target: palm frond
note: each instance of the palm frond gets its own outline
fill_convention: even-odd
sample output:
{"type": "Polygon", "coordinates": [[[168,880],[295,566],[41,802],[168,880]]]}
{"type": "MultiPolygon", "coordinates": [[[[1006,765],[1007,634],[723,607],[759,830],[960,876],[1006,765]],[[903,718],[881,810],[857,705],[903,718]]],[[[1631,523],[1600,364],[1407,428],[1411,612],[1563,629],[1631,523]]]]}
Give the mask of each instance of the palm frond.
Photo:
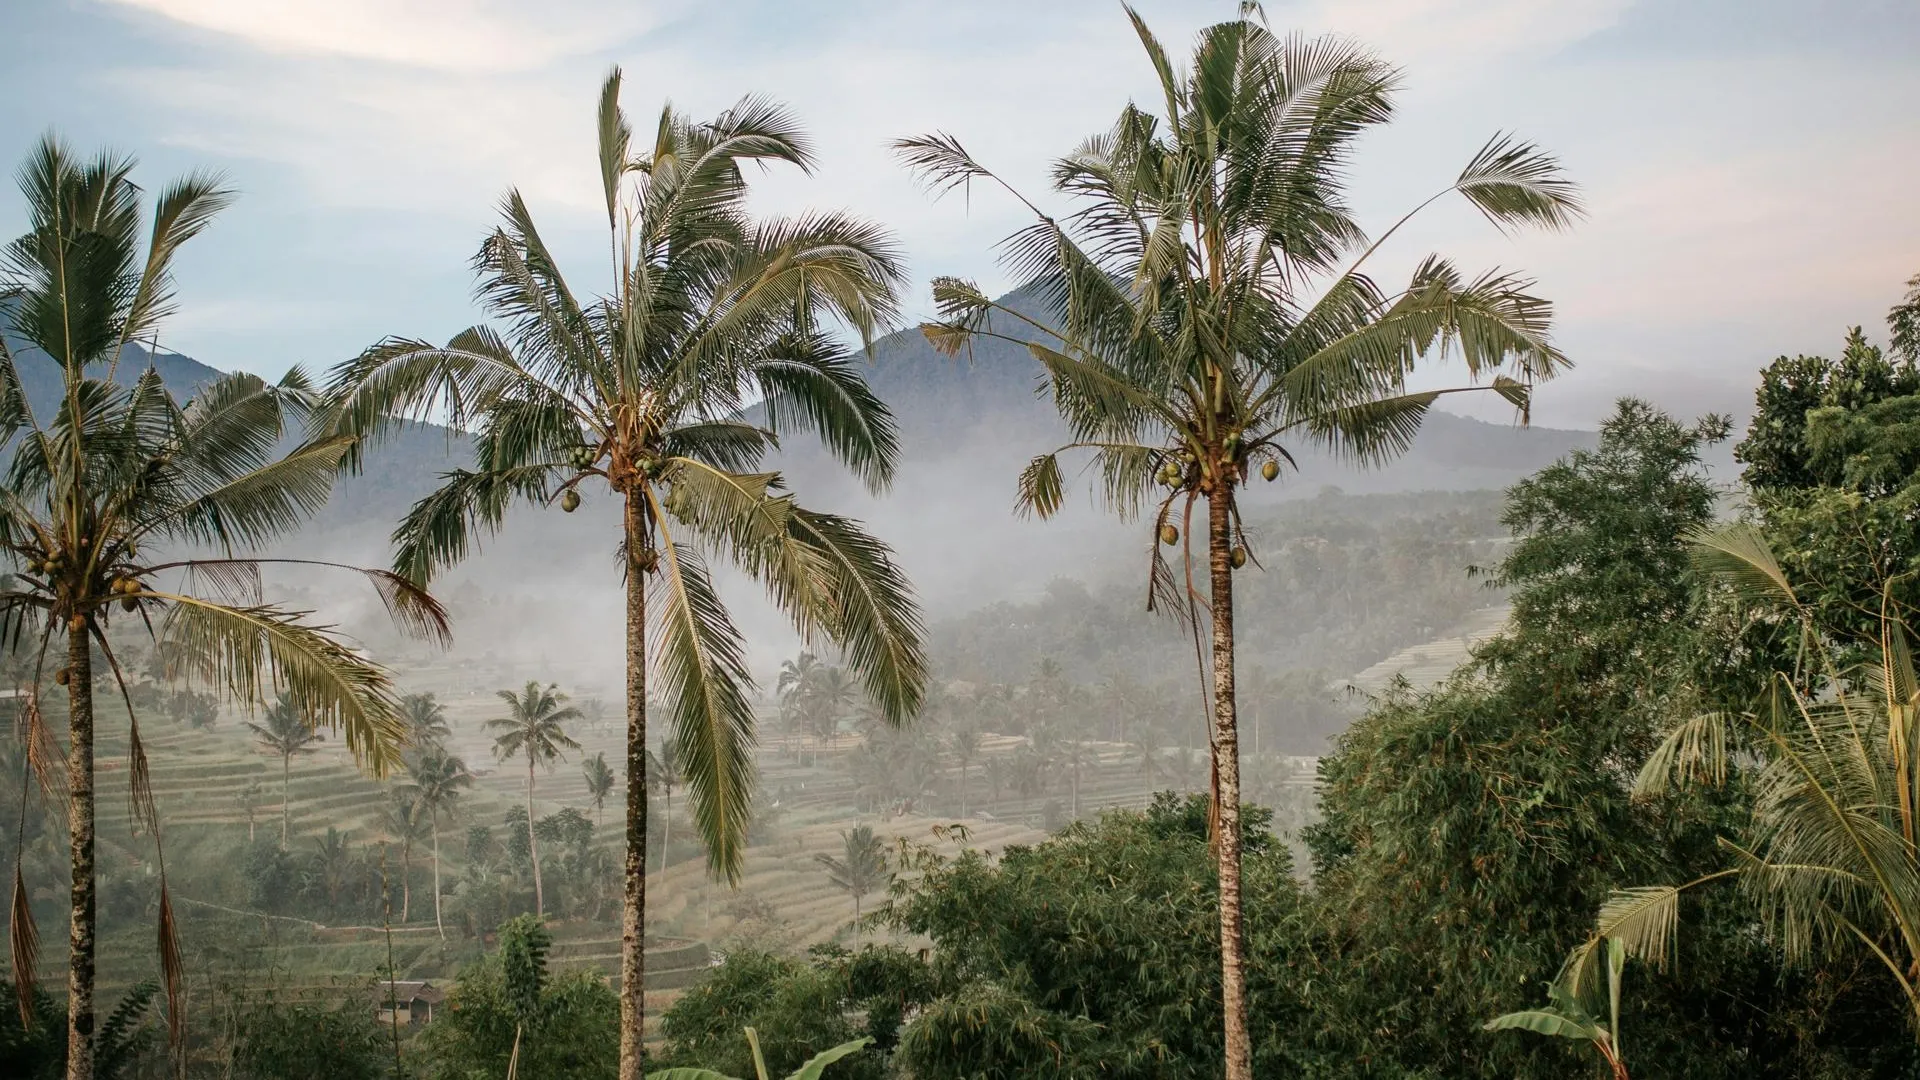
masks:
{"type": "Polygon", "coordinates": [[[159,593],[157,597],[171,605],[160,634],[170,662],[185,666],[238,702],[258,702],[270,688],[280,688],[298,711],[320,727],[344,731],[347,746],[361,766],[377,777],[397,765],[408,731],[386,670],[357,654],[326,630],[305,624],[304,614],[270,607],[229,607],[186,595],[159,593]]]}
{"type": "Polygon", "coordinates": [[[1024,517],[1036,514],[1042,518],[1051,517],[1064,504],[1064,486],[1058,453],[1058,452],[1035,456],[1021,472],[1018,482],[1018,491],[1015,502],[1016,512],[1024,517]]]}
{"type": "Polygon", "coordinates": [[[1661,797],[1674,787],[1702,784],[1717,788],[1725,784],[1728,770],[1729,726],[1732,718],[1724,712],[1708,712],[1686,719],[1667,734],[1642,766],[1633,785],[1635,798],[1661,797]]]}
{"type": "Polygon", "coordinates": [[[925,700],[928,673],[922,614],[907,576],[895,563],[890,549],[851,519],[794,506],[789,528],[813,553],[822,574],[821,593],[834,602],[822,624],[829,638],[842,648],[848,664],[858,673],[863,686],[889,724],[902,725],[918,712],[925,700]]]}
{"type": "Polygon", "coordinates": [[[675,736],[687,757],[687,785],[695,822],[707,850],[709,869],[731,883],[738,881],[743,866],[746,830],[755,780],[752,751],[755,741],[753,712],[745,692],[751,681],[742,654],[741,638],[712,587],[703,560],[691,549],[669,540],[661,563],[662,573],[655,594],[655,632],[660,643],[657,659],[662,695],[675,722],[675,736]]]}
{"type": "Polygon", "coordinates": [[[1772,552],[1769,544],[1757,528],[1743,521],[1704,530],[1691,535],[1694,565],[1701,571],[1717,578],[1749,602],[1800,610],[1796,592],[1772,552]]]}
{"type": "Polygon", "coordinates": [[[1533,144],[1515,139],[1511,134],[1496,134],[1476,153],[1455,181],[1455,189],[1465,195],[1495,226],[1504,229],[1523,224],[1558,230],[1570,228],[1584,213],[1577,186],[1566,177],[1558,161],[1533,144]]]}

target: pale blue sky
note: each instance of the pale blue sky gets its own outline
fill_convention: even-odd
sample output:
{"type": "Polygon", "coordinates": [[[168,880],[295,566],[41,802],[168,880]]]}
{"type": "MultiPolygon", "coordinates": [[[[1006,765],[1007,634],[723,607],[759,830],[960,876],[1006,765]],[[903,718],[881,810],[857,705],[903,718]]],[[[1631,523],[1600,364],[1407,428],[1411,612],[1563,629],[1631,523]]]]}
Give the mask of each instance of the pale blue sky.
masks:
{"type": "MultiPolygon", "coordinates": [[[[769,174],[758,197],[769,210],[848,205],[895,227],[911,259],[919,308],[928,276],[955,272],[1002,284],[990,248],[1020,218],[1001,198],[930,202],[887,157],[887,139],[940,127],[1034,190],[1047,160],[1107,123],[1130,94],[1149,100],[1149,75],[1117,3],[1083,1],[924,3],[632,0],[8,0],[0,6],[0,155],[15,161],[50,126],[86,149],[106,144],[140,155],[149,185],[196,164],[225,169],[244,198],[182,261],[182,313],[162,343],[219,367],[277,373],[293,362],[325,367],[389,332],[443,338],[473,320],[466,263],[506,186],[519,184],[571,260],[577,286],[596,287],[605,264],[591,163],[592,95],[610,63],[627,67],[629,111],[650,119],[664,98],[708,116],[748,90],[784,97],[818,135],[824,165],[816,177],[769,174]]],[[[1375,228],[1441,184],[1492,131],[1512,128],[1558,152],[1586,188],[1593,216],[1569,236],[1502,238],[1459,209],[1434,215],[1395,246],[1404,263],[1435,247],[1469,264],[1527,268],[1559,306],[1559,338],[1580,368],[1540,396],[1541,422],[1590,426],[1618,393],[1642,393],[1681,411],[1748,409],[1754,370],[1778,352],[1830,350],[1848,324],[1878,322],[1920,263],[1920,4],[1882,0],[1825,3],[1778,0],[1311,0],[1266,5],[1275,27],[1350,32],[1406,69],[1399,121],[1364,145],[1355,201],[1375,228]]],[[[1232,0],[1148,0],[1140,6],[1165,41],[1183,45],[1198,26],[1234,13],[1232,0]]],[[[19,229],[18,201],[0,190],[0,234],[19,229]]]]}

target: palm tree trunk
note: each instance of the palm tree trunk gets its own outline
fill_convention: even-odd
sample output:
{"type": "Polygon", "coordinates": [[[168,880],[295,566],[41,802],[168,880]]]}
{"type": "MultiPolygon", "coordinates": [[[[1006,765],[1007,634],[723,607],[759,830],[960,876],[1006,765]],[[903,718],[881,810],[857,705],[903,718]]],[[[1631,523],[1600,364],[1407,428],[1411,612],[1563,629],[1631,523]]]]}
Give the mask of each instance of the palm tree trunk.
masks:
{"type": "Polygon", "coordinates": [[[660,862],[660,872],[664,873],[667,866],[672,817],[671,804],[672,787],[669,782],[665,787],[665,798],[663,810],[663,831],[662,854],[660,862]]]}
{"type": "Polygon", "coordinates": [[[441,912],[440,856],[439,852],[437,818],[432,824],[433,862],[433,893],[436,928],[441,939],[445,940],[444,926],[442,921],[441,912]]]}
{"type": "Polygon", "coordinates": [[[543,916],[544,912],[542,883],[536,833],[534,826],[533,790],[535,781],[533,756],[529,752],[527,773],[526,804],[530,853],[536,899],[536,916],[543,916]]]}
{"type": "Polygon", "coordinates": [[[402,923],[404,924],[409,920],[410,904],[410,866],[411,838],[409,835],[403,843],[403,900],[402,923]]]}
{"type": "Polygon", "coordinates": [[[1209,494],[1208,546],[1211,576],[1209,601],[1212,626],[1214,715],[1211,734],[1214,778],[1214,808],[1217,819],[1217,846],[1222,972],[1222,1001],[1225,1019],[1225,1073],[1227,1080],[1252,1080],[1250,1035],[1248,1030],[1241,889],[1240,781],[1235,700],[1234,635],[1232,599],[1231,530],[1232,490],[1209,494]]]}
{"type": "Polygon", "coordinates": [[[642,1080],[644,1005],[644,919],[646,896],[647,805],[646,718],[646,575],[639,561],[646,541],[642,517],[641,492],[626,492],[625,532],[628,561],[626,577],[626,781],[626,842],[622,921],[620,1057],[617,1080],[642,1080]]]}
{"type": "Polygon", "coordinates": [[[68,689],[70,707],[68,777],[71,872],[68,999],[67,1080],[93,1080],[96,925],[94,779],[94,731],[89,638],[85,625],[69,634],[68,689]]]}
{"type": "Polygon", "coordinates": [[[286,850],[289,840],[290,802],[290,755],[283,752],[283,807],[282,848],[286,850]]]}

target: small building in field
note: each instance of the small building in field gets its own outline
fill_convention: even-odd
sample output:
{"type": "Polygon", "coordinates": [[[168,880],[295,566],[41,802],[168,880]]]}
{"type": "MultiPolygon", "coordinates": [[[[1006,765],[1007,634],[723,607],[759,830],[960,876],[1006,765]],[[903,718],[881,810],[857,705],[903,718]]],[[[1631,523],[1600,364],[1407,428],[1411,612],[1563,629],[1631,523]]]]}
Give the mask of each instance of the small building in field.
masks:
{"type": "Polygon", "coordinates": [[[432,1022],[435,1011],[445,1000],[445,993],[427,981],[398,980],[375,984],[374,993],[376,1020],[383,1025],[399,1024],[411,1027],[423,1026],[432,1022]]]}

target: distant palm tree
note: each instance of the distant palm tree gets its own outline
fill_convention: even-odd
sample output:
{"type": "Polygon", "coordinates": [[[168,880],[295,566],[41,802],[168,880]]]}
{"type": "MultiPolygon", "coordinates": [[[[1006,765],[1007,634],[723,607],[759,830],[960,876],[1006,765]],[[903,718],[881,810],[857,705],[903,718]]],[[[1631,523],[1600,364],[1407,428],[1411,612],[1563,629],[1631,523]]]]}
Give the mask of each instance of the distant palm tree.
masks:
{"type": "Polygon", "coordinates": [[[856,353],[830,331],[844,325],[870,343],[896,316],[905,267],[889,234],[849,213],[829,211],[767,221],[751,213],[747,167],[784,164],[811,170],[813,148],[788,111],[765,98],[748,98],[706,123],[666,108],[638,139],[620,104],[621,73],[612,72],[600,92],[597,164],[609,232],[611,293],[591,297],[568,283],[518,191],[504,198],[503,221],[476,256],[483,300],[501,326],[477,326],[440,345],[389,338],[335,370],[336,413],[348,431],[380,431],[407,417],[433,417],[473,435],[474,467],[450,472],[399,526],[395,565],[420,583],[463,557],[519,503],[573,510],[588,492],[607,494],[619,511],[626,606],[626,849],[622,924],[620,1080],[639,1080],[642,1043],[649,683],[657,687],[688,756],[688,791],[713,871],[737,881],[753,797],[754,714],[741,634],[714,588],[705,555],[721,556],[763,584],[805,639],[827,638],[853,657],[865,688],[902,724],[915,715],[926,679],[919,610],[891,552],[853,520],[804,508],[765,464],[779,443],[813,433],[877,492],[891,481],[898,445],[891,415],[867,386],[856,353]]]}
{"type": "Polygon", "coordinates": [[[444,706],[430,693],[414,693],[401,698],[401,711],[408,727],[408,745],[419,753],[433,747],[441,746],[450,734],[450,727],[446,719],[444,706]]]}
{"type": "Polygon", "coordinates": [[[616,776],[608,764],[603,751],[583,760],[583,772],[587,790],[596,812],[596,824],[601,820],[604,803],[615,786],[616,776]]]}
{"type": "Polygon", "coordinates": [[[843,855],[837,858],[826,854],[815,854],[815,860],[825,868],[834,886],[851,896],[854,906],[854,927],[857,938],[859,931],[862,898],[886,885],[891,878],[884,842],[869,826],[862,825],[843,833],[843,855]]]}
{"type": "Polygon", "coordinates": [[[666,869],[671,834],[673,789],[682,777],[685,764],[685,755],[678,739],[663,739],[659,754],[653,758],[659,785],[664,795],[661,871],[666,869]]]}
{"type": "Polygon", "coordinates": [[[434,900],[436,927],[443,941],[445,936],[441,912],[439,825],[443,818],[450,820],[455,816],[460,793],[472,785],[473,779],[462,760],[449,754],[443,748],[434,748],[414,760],[409,769],[410,779],[401,789],[411,795],[424,810],[432,835],[434,878],[434,900]]]}
{"type": "Polygon", "coordinates": [[[262,789],[258,781],[250,781],[247,785],[236,797],[236,803],[244,810],[249,828],[249,844],[254,843],[256,836],[256,812],[262,800],[262,789]]]}
{"type": "Polygon", "coordinates": [[[337,911],[341,892],[345,886],[352,859],[351,845],[347,834],[330,825],[324,835],[315,839],[318,849],[316,863],[317,874],[326,893],[329,913],[337,911]]]}
{"type": "Polygon", "coordinates": [[[256,735],[262,747],[281,756],[283,761],[283,817],[281,843],[283,849],[288,844],[290,819],[290,761],[293,756],[313,753],[325,737],[302,716],[291,698],[283,693],[263,716],[264,723],[247,722],[245,726],[256,735]]]}
{"type": "Polygon", "coordinates": [[[577,749],[579,744],[565,733],[563,725],[580,717],[577,709],[567,705],[567,696],[557,690],[556,683],[543,687],[536,681],[529,681],[521,693],[505,690],[498,691],[498,696],[508,704],[509,716],[487,720],[486,728],[500,732],[494,743],[495,757],[503,762],[515,756],[524,756],[527,766],[526,801],[528,835],[535,888],[536,915],[544,915],[543,894],[533,803],[536,764],[551,763],[567,749],[577,749]]]}
{"type": "Polygon", "coordinates": [[[979,754],[981,742],[981,732],[976,727],[967,726],[956,729],[949,738],[950,748],[959,766],[960,776],[961,818],[968,816],[968,786],[969,767],[979,754]]]}
{"type": "Polygon", "coordinates": [[[813,733],[825,743],[837,740],[839,722],[846,716],[860,692],[859,684],[839,665],[824,665],[816,670],[804,699],[804,707],[813,733]]]}
{"type": "Polygon", "coordinates": [[[403,785],[392,790],[382,818],[382,827],[389,837],[400,842],[403,850],[403,896],[402,923],[408,922],[410,915],[411,850],[414,841],[425,836],[431,827],[428,809],[417,796],[403,785]]]}

